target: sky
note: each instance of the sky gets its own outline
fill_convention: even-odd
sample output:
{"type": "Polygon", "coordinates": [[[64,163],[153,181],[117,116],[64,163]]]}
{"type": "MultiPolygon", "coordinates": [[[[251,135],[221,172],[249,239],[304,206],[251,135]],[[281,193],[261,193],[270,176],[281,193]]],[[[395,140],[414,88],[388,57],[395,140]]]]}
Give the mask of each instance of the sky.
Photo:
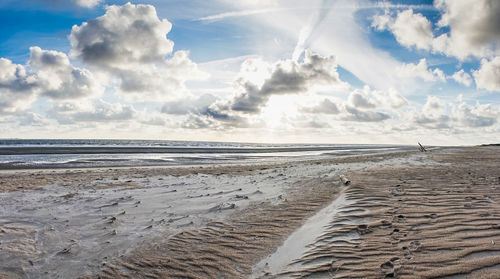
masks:
{"type": "Polygon", "coordinates": [[[288,143],[349,143],[398,144],[468,145],[500,142],[500,1],[491,0],[379,1],[357,0],[146,0],[129,2],[116,0],[3,0],[0,4],[0,138],[79,138],[182,140],[288,143]]]}

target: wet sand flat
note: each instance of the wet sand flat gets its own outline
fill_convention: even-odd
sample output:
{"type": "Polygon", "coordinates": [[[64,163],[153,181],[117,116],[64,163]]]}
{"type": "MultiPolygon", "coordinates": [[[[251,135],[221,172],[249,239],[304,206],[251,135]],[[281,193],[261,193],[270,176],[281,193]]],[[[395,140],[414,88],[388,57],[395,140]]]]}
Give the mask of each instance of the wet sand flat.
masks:
{"type": "Polygon", "coordinates": [[[468,277],[494,278],[500,267],[500,191],[500,147],[473,147],[435,150],[427,153],[409,152],[384,155],[355,156],[326,160],[262,165],[173,168],[151,168],[6,172],[2,174],[2,202],[16,198],[18,202],[32,201],[32,206],[15,204],[3,205],[0,223],[0,274],[7,278],[297,278],[305,277],[316,278],[462,278],[468,277]],[[348,186],[340,185],[338,174],[346,174],[353,183],[348,186]],[[55,210],[45,212],[36,208],[48,201],[55,210]],[[76,209],[83,212],[77,216],[63,212],[76,209]],[[65,268],[62,264],[75,263],[82,268],[65,268]],[[81,225],[89,234],[75,233],[81,225]],[[63,237],[60,246],[50,238],[63,237]],[[61,220],[51,221],[50,217],[57,214],[61,220]],[[45,200],[37,198],[40,192],[45,200]]]}

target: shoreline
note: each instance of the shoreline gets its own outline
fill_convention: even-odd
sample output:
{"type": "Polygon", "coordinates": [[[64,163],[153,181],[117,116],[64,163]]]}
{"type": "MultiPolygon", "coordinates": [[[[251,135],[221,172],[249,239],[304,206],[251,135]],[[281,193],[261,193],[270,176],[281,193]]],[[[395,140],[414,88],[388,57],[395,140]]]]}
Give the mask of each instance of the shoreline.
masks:
{"type": "Polygon", "coordinates": [[[415,151],[411,146],[389,146],[385,147],[375,146],[361,146],[350,148],[344,146],[328,147],[307,147],[279,148],[264,148],[260,149],[250,148],[229,148],[230,152],[222,152],[228,148],[167,148],[133,147],[81,147],[44,147],[40,148],[28,147],[0,148],[0,152],[4,148],[11,155],[1,154],[0,170],[45,169],[113,168],[118,167],[158,167],[181,166],[186,167],[196,165],[229,165],[256,164],[291,161],[313,160],[317,158],[333,158],[357,155],[382,154],[394,152],[406,152],[415,151]],[[190,151],[182,153],[175,153],[173,149],[179,149],[190,151]],[[141,153],[140,148],[151,151],[141,153]],[[14,154],[16,150],[22,150],[18,154],[14,154]],[[131,152],[120,152],[123,150],[131,152]]]}
{"type": "MultiPolygon", "coordinates": [[[[305,146],[301,147],[264,147],[260,148],[240,147],[165,147],[158,146],[152,147],[145,147],[139,146],[131,147],[123,146],[119,147],[113,146],[81,146],[71,147],[59,146],[61,147],[45,146],[38,147],[30,146],[23,146],[19,147],[0,147],[0,155],[25,155],[48,154],[118,154],[155,153],[164,154],[173,153],[184,154],[197,153],[202,154],[225,153],[263,153],[286,152],[324,151],[346,150],[346,146],[315,146],[309,147],[305,146]]],[[[396,146],[391,145],[383,146],[385,145],[366,146],[356,146],[355,150],[366,150],[376,148],[382,148],[411,147],[406,145],[396,146]]]]}
{"type": "Polygon", "coordinates": [[[96,167],[72,168],[4,169],[0,169],[0,193],[7,191],[27,190],[36,188],[53,183],[61,178],[57,176],[74,176],[78,180],[79,176],[89,174],[89,180],[95,180],[102,176],[126,176],[132,170],[142,175],[151,175],[156,176],[160,175],[179,176],[183,176],[191,174],[206,174],[210,175],[250,173],[262,168],[272,168],[287,167],[296,164],[307,164],[311,165],[324,164],[342,164],[360,162],[376,162],[393,158],[403,158],[421,153],[417,151],[395,151],[392,152],[350,155],[317,159],[306,159],[302,158],[285,160],[276,162],[269,161],[257,162],[246,162],[235,164],[230,163],[181,165],[159,166],[140,166],[96,167]],[[24,181],[28,176],[28,182],[24,181]]]}

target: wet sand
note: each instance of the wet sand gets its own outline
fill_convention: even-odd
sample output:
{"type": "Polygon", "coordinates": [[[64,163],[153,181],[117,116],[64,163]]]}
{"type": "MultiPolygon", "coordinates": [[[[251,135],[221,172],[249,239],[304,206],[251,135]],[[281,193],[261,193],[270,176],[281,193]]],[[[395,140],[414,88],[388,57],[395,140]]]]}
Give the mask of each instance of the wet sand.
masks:
{"type": "Polygon", "coordinates": [[[0,277],[19,278],[296,278],[304,277],[319,278],[462,278],[468,277],[494,278],[500,267],[500,191],[500,147],[476,147],[435,150],[427,153],[405,152],[382,155],[353,156],[328,160],[260,165],[162,168],[134,168],[83,170],[8,171],[1,174],[0,184],[3,214],[0,218],[0,277]],[[353,183],[348,186],[340,185],[338,174],[346,174],[353,183]],[[46,212],[38,208],[44,201],[50,205],[46,212]],[[68,213],[76,210],[82,211],[79,215],[68,213]],[[88,233],[76,233],[81,227],[88,233]]]}

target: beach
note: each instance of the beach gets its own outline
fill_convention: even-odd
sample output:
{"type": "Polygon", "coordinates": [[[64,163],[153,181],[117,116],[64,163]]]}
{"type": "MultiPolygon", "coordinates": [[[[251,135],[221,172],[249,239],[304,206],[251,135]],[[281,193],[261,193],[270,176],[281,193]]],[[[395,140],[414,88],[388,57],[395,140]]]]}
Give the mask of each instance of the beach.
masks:
{"type": "Polygon", "coordinates": [[[421,153],[417,149],[375,153],[347,154],[340,156],[313,156],[231,163],[143,166],[5,169],[0,173],[0,277],[11,278],[337,278],[460,278],[466,277],[495,278],[500,262],[500,219],[498,207],[500,180],[500,147],[467,147],[437,148],[421,153]],[[338,175],[345,175],[352,183],[344,186],[338,175]]]}

